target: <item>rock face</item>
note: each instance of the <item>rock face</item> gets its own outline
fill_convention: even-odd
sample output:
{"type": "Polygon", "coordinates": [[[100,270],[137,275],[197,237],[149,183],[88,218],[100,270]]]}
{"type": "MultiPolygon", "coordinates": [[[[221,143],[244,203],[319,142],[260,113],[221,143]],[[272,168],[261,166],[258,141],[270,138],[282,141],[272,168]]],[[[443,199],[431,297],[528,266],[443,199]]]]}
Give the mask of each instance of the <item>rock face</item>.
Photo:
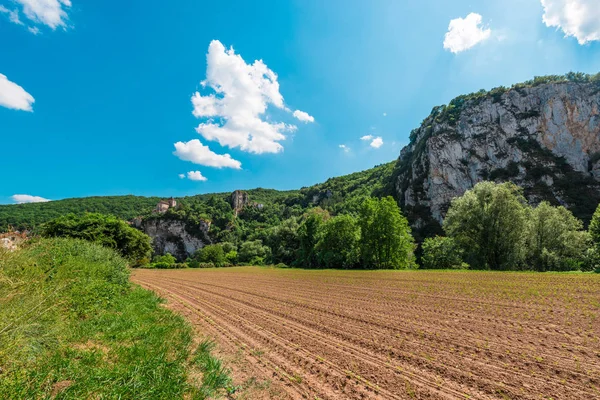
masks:
{"type": "Polygon", "coordinates": [[[199,249],[210,243],[208,234],[210,227],[210,222],[201,223],[198,232],[188,232],[184,221],[169,219],[155,219],[134,220],[134,225],[152,238],[155,253],[162,255],[167,253],[171,253],[180,261],[182,261],[199,249]]]}
{"type": "Polygon", "coordinates": [[[237,216],[240,211],[248,204],[249,204],[249,196],[247,192],[239,190],[237,190],[232,193],[231,198],[231,204],[234,211],[234,214],[237,216]]]}
{"type": "Polygon", "coordinates": [[[564,205],[585,221],[589,220],[600,199],[600,80],[582,83],[568,82],[518,85],[510,89],[500,89],[457,98],[447,106],[435,107],[419,128],[411,132],[411,143],[402,150],[396,169],[395,181],[396,195],[416,228],[426,230],[428,235],[438,230],[452,199],[459,196],[482,180],[512,181],[524,188],[524,195],[534,204],[544,200],[564,205]]]}

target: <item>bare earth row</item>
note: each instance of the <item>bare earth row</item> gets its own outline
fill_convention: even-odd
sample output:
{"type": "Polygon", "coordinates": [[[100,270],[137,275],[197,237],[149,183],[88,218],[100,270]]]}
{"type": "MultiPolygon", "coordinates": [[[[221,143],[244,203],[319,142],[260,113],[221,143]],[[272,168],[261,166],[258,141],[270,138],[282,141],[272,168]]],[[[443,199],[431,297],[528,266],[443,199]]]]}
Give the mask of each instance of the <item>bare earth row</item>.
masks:
{"type": "Polygon", "coordinates": [[[238,381],[269,382],[269,390],[252,394],[252,398],[365,399],[591,399],[600,397],[600,276],[585,274],[556,274],[412,271],[310,271],[244,267],[239,268],[200,270],[136,270],[133,280],[169,299],[169,306],[185,315],[202,333],[211,335],[230,356],[245,361],[232,364],[238,381]]]}

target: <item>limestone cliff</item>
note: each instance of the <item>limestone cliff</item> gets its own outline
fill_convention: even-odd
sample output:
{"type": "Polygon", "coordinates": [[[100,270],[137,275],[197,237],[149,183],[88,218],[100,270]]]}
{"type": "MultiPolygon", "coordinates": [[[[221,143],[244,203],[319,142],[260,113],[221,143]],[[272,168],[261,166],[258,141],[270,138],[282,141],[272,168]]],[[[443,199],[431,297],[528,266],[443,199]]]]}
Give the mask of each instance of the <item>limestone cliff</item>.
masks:
{"type": "Polygon", "coordinates": [[[152,238],[154,250],[155,254],[163,254],[170,253],[175,256],[178,260],[182,261],[199,249],[211,243],[208,234],[210,227],[210,222],[208,221],[201,223],[196,232],[189,232],[185,222],[177,219],[159,218],[151,218],[147,219],[138,219],[134,220],[134,225],[152,238]]]}
{"type": "Polygon", "coordinates": [[[401,151],[394,179],[398,199],[416,228],[431,234],[438,230],[452,198],[459,196],[481,180],[512,181],[523,187],[526,196],[532,204],[544,200],[567,206],[580,218],[588,222],[600,198],[600,80],[587,78],[584,82],[567,81],[551,83],[530,82],[507,89],[501,88],[455,99],[447,106],[435,107],[419,128],[411,132],[411,143],[401,151]]]}

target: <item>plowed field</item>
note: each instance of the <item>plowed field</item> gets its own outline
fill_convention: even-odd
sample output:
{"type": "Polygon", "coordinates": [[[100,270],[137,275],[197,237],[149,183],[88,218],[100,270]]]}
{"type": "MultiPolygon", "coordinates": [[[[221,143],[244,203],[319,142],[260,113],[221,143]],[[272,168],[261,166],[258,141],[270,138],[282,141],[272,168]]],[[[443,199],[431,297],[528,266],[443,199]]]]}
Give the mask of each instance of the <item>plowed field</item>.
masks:
{"type": "Polygon", "coordinates": [[[238,361],[231,363],[238,384],[260,383],[248,398],[366,399],[600,399],[600,275],[469,272],[387,271],[310,271],[243,267],[239,268],[199,270],[135,270],[133,281],[168,298],[170,307],[181,312],[197,327],[200,334],[212,336],[225,354],[238,361]]]}

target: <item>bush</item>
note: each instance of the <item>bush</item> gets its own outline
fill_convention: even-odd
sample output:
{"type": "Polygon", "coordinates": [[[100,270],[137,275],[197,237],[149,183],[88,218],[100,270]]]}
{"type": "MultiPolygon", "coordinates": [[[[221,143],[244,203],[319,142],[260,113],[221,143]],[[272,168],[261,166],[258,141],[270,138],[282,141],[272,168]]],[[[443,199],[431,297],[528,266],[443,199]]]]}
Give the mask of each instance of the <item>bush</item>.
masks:
{"type": "Polygon", "coordinates": [[[274,266],[276,268],[289,268],[289,266],[283,263],[279,263],[274,266]]]}
{"type": "Polygon", "coordinates": [[[453,269],[468,268],[468,264],[462,262],[462,256],[463,252],[454,239],[447,237],[435,236],[437,237],[425,239],[422,245],[423,255],[421,261],[423,269],[453,269]]]}
{"type": "Polygon", "coordinates": [[[162,263],[173,264],[177,262],[176,258],[172,255],[169,253],[164,254],[166,255],[159,255],[155,256],[152,260],[153,263],[162,263]]]}
{"type": "Polygon", "coordinates": [[[223,266],[228,263],[225,253],[222,246],[218,244],[214,244],[212,245],[208,245],[198,250],[194,255],[194,259],[201,263],[211,263],[215,265],[213,266],[219,267],[223,266]]]}
{"type": "Polygon", "coordinates": [[[176,263],[160,262],[156,262],[158,263],[153,263],[149,266],[152,268],[161,269],[179,269],[188,268],[188,264],[184,263],[176,263]]]}
{"type": "Polygon", "coordinates": [[[238,254],[239,261],[242,263],[247,263],[251,265],[263,265],[266,259],[270,256],[271,252],[269,247],[263,245],[262,240],[246,241],[240,246],[238,254]]]}
{"type": "Polygon", "coordinates": [[[151,240],[149,236],[128,225],[125,221],[120,220],[113,216],[89,213],[82,216],[76,216],[71,214],[57,218],[43,225],[41,232],[42,236],[47,237],[64,237],[87,240],[116,250],[135,266],[141,265],[146,258],[151,254],[151,240]]]}

